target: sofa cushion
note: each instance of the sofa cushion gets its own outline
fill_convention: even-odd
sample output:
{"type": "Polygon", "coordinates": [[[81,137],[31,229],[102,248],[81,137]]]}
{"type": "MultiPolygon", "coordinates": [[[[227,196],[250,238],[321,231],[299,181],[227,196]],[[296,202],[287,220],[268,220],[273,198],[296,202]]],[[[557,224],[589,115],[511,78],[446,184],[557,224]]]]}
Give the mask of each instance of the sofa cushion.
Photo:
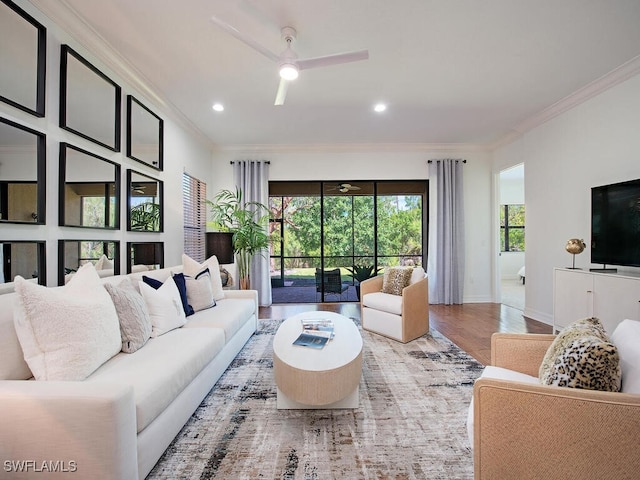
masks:
{"type": "Polygon", "coordinates": [[[108,259],[108,258],[104,253],[95,264],[95,268],[97,271],[104,270],[113,269],[114,265],[112,261],[108,259]]]}
{"type": "Polygon", "coordinates": [[[640,394],[640,321],[625,319],[617,326],[611,336],[611,340],[618,349],[622,374],[622,386],[621,391],[625,393],[640,394]]]}
{"type": "Polygon", "coordinates": [[[167,279],[157,290],[142,281],[139,282],[139,289],[145,301],[151,319],[152,327],[151,337],[157,337],[166,333],[185,324],[186,318],[179,291],[175,283],[172,279],[167,279]]]}
{"type": "Polygon", "coordinates": [[[112,298],[119,319],[122,345],[122,351],[126,353],[133,353],[144,345],[151,336],[152,326],[150,317],[144,299],[128,278],[116,285],[109,283],[105,283],[104,287],[112,298]]]}
{"type": "Polygon", "coordinates": [[[91,375],[86,382],[113,382],[121,384],[129,384],[133,386],[136,411],[137,432],[143,431],[190,383],[219,353],[224,346],[224,334],[222,329],[177,329],[159,337],[150,339],[145,346],[132,354],[119,353],[91,375]]]}
{"type": "MultiPolygon", "coordinates": [[[[214,255],[210,257],[201,264],[194,260],[186,254],[182,254],[182,259],[183,271],[185,275],[188,275],[193,277],[206,268],[208,268],[210,272],[220,272],[220,266],[217,257],[214,255]]],[[[221,278],[219,274],[213,275],[212,273],[211,280],[214,300],[218,301],[225,297],[221,278]]]]}
{"type": "Polygon", "coordinates": [[[16,278],[17,299],[14,316],[16,330],[26,361],[37,380],[83,380],[102,364],[121,350],[120,326],[114,305],[107,291],[102,286],[93,264],[87,263],[80,268],[67,285],[59,288],[49,288],[24,281],[20,276],[16,278]]]}
{"type": "MultiPolygon", "coordinates": [[[[483,371],[478,379],[485,378],[533,384],[538,384],[539,382],[538,378],[530,375],[496,366],[488,366],[483,369],[483,371]]],[[[467,421],[467,431],[470,444],[472,448],[474,444],[474,401],[472,396],[468,412],[467,421]]]]}
{"type": "Polygon", "coordinates": [[[385,270],[384,274],[382,290],[383,293],[398,295],[402,295],[402,290],[410,284],[413,271],[413,267],[390,267],[385,270]]]}
{"type": "Polygon", "coordinates": [[[539,375],[541,384],[606,391],[619,391],[621,384],[621,372],[617,348],[609,340],[600,321],[596,318],[586,318],[573,323],[566,327],[555,339],[546,353],[540,368],[539,375]]]}
{"type": "Polygon", "coordinates": [[[193,276],[185,275],[186,294],[189,302],[192,306],[194,311],[198,311],[210,308],[216,306],[216,302],[214,298],[210,270],[206,267],[204,270],[193,276]]]}
{"type": "MultiPolygon", "coordinates": [[[[186,284],[184,274],[180,273],[175,274],[171,273],[171,277],[176,285],[178,289],[185,316],[191,316],[194,312],[193,307],[189,304],[186,289],[186,284]]],[[[165,281],[170,280],[168,278],[161,280],[146,275],[142,275],[142,281],[156,290],[160,288],[165,281]]]]}
{"type": "Polygon", "coordinates": [[[402,295],[396,295],[380,292],[373,292],[363,296],[362,301],[363,306],[397,315],[402,315],[402,295]]]}
{"type": "Polygon", "coordinates": [[[14,305],[17,295],[16,293],[0,294],[0,380],[25,380],[33,377],[33,375],[24,359],[24,355],[17,336],[14,323],[14,305]]]}
{"type": "Polygon", "coordinates": [[[212,310],[203,310],[190,317],[184,328],[202,328],[213,327],[223,329],[225,334],[225,341],[228,342],[235,334],[255,313],[255,303],[245,298],[225,298],[217,302],[216,307],[212,310]]]}

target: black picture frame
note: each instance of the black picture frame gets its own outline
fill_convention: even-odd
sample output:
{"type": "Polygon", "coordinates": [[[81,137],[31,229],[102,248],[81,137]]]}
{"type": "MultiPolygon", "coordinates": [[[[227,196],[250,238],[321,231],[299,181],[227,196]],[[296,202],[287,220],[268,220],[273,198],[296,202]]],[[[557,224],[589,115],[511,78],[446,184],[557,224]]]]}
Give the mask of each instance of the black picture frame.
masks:
{"type": "MultiPolygon", "coordinates": [[[[41,240],[0,240],[0,248],[5,249],[14,244],[22,245],[27,244],[35,244],[37,259],[36,258],[38,284],[42,285],[46,285],[47,277],[47,273],[46,269],[47,265],[46,258],[46,242],[41,240]]],[[[12,262],[16,259],[7,256],[4,251],[2,256],[3,260],[2,264],[0,268],[4,273],[8,266],[6,262],[10,259],[12,262]]],[[[9,281],[5,281],[6,284],[14,281],[13,276],[9,281]]]]}
{"type": "MultiPolygon", "coordinates": [[[[121,166],[117,163],[93,153],[65,142],[60,142],[59,167],[59,226],[79,228],[85,228],[115,230],[120,230],[121,180],[121,166]],[[89,183],[105,184],[105,199],[107,198],[107,183],[113,183],[113,195],[115,198],[113,209],[115,213],[113,227],[107,223],[105,226],[96,226],[68,223],[66,212],[66,186],[75,182],[68,182],[66,177],[68,161],[67,154],[69,150],[76,152],[106,163],[113,167],[113,182],[84,182],[89,183]]],[[[109,216],[109,212],[105,212],[105,217],[109,216]]]]}
{"type": "MultiPolygon", "coordinates": [[[[84,242],[99,243],[103,243],[103,254],[108,254],[108,249],[107,244],[113,244],[114,253],[113,258],[114,270],[113,275],[120,275],[120,240],[114,240],[100,239],[96,240],[92,239],[60,239],[58,242],[58,285],[61,286],[65,284],[65,277],[68,273],[65,266],[66,260],[66,245],[72,243],[80,243],[84,242]]],[[[78,263],[83,259],[78,258],[78,263]]]]}
{"type": "MultiPolygon", "coordinates": [[[[127,183],[127,201],[126,205],[127,219],[127,231],[131,231],[145,233],[160,233],[164,231],[164,186],[163,181],[131,169],[127,169],[126,175],[127,183]],[[134,217],[132,214],[132,204],[135,197],[136,190],[147,187],[150,191],[147,196],[153,196],[158,199],[157,226],[151,229],[144,225],[137,226],[134,221],[134,217]],[[155,189],[153,188],[155,183],[155,189]],[[150,194],[155,193],[155,195],[150,194]]],[[[141,196],[145,196],[144,192],[141,192],[141,196]]]]}
{"type": "Polygon", "coordinates": [[[20,17],[27,22],[35,27],[37,39],[36,64],[35,93],[35,105],[31,106],[25,105],[14,99],[0,92],[0,100],[10,105],[23,111],[41,118],[45,116],[46,102],[46,69],[47,31],[45,27],[11,0],[0,0],[1,2],[16,13],[20,17]]]}
{"type": "Polygon", "coordinates": [[[130,158],[155,169],[161,171],[163,170],[164,134],[164,121],[156,114],[138,100],[132,95],[127,95],[127,119],[126,128],[127,132],[126,143],[126,155],[130,158]],[[138,132],[142,127],[134,122],[134,108],[140,108],[142,113],[149,116],[150,121],[157,121],[157,132],[143,132],[143,136],[138,135],[138,132]],[[149,141],[153,136],[155,134],[157,141],[157,146],[150,144],[145,144],[152,149],[157,147],[157,153],[154,155],[150,154],[148,159],[145,158],[136,146],[135,140],[139,138],[149,141]]]}
{"type": "MultiPolygon", "coordinates": [[[[60,109],[59,123],[61,128],[113,151],[120,152],[121,148],[121,87],[69,46],[64,43],[61,47],[60,78],[60,109]],[[68,106],[75,92],[69,92],[69,58],[72,57],[79,62],[91,72],[99,79],[103,80],[109,86],[113,88],[113,107],[114,113],[112,121],[113,123],[113,136],[111,144],[97,138],[86,130],[84,131],[78,126],[70,125],[68,106]]],[[[86,113],[87,117],[95,120],[97,114],[101,109],[90,106],[89,111],[86,113]]],[[[79,119],[73,118],[73,123],[83,124],[88,125],[87,119],[79,119]]]]}
{"type": "MultiPolygon", "coordinates": [[[[36,137],[36,192],[37,196],[35,213],[36,217],[22,221],[6,219],[4,214],[0,219],[0,223],[10,223],[23,224],[44,225],[46,222],[46,135],[43,133],[2,117],[0,117],[0,123],[7,125],[33,135],[36,137]]],[[[0,201],[1,206],[7,205],[8,197],[8,192],[1,185],[3,180],[0,180],[0,194],[3,198],[0,201]]],[[[1,212],[3,207],[0,207],[1,212]]]]}

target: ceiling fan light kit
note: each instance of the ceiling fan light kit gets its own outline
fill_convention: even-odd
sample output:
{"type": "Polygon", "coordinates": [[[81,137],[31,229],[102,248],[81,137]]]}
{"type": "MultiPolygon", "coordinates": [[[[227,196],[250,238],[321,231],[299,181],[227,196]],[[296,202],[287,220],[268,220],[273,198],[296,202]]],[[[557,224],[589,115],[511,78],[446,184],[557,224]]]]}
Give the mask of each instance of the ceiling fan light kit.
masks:
{"type": "Polygon", "coordinates": [[[286,48],[280,55],[276,55],[258,42],[217,17],[213,16],[211,21],[234,37],[278,64],[279,68],[280,81],[274,105],[283,105],[286,97],[288,82],[297,78],[300,70],[365,60],[369,58],[368,50],[363,50],[305,59],[299,59],[291,47],[296,39],[297,31],[292,27],[286,26],[281,29],[281,36],[286,44],[286,48]]]}
{"type": "Polygon", "coordinates": [[[281,78],[285,80],[290,81],[297,79],[299,75],[299,71],[297,65],[290,63],[283,63],[280,65],[280,69],[279,73],[281,78]]]}

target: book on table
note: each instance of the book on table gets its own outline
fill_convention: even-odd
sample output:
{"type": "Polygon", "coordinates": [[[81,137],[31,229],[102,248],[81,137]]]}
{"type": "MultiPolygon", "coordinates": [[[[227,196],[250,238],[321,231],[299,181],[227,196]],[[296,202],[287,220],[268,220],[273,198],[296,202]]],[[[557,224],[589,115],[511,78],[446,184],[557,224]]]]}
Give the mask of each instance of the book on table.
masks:
{"type": "Polygon", "coordinates": [[[334,336],[334,328],[332,320],[322,319],[302,319],[302,332],[299,336],[293,343],[295,345],[304,346],[314,348],[323,348],[334,336]]]}

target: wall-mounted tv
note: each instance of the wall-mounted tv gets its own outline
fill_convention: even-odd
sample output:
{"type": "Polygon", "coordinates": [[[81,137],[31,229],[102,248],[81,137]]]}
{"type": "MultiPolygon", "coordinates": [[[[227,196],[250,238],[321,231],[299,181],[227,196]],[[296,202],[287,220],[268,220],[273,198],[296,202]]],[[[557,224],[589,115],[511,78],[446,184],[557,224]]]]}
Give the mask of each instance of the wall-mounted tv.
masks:
{"type": "Polygon", "coordinates": [[[591,262],[597,264],[627,266],[640,266],[640,179],[592,188],[591,256],[591,262]]]}

